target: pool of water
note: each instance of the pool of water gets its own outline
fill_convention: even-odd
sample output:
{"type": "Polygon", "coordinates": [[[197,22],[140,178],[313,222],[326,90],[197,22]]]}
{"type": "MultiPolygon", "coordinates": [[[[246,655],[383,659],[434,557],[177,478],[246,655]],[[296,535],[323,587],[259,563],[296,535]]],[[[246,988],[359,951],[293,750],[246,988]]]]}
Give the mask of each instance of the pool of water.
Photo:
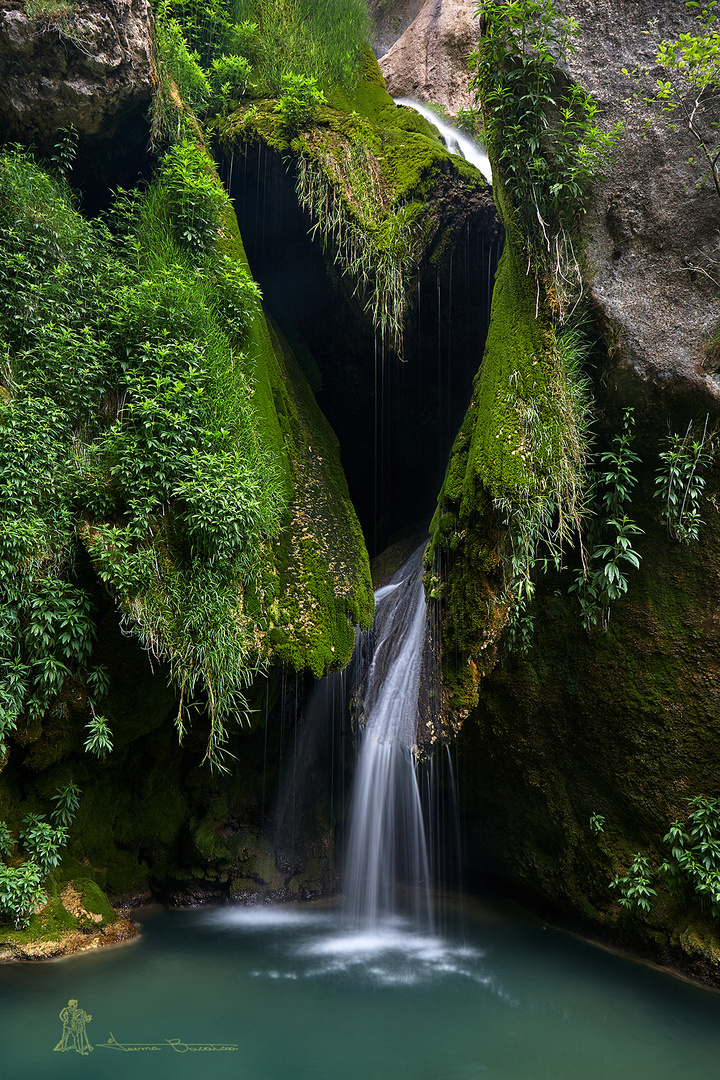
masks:
{"type": "Polygon", "coordinates": [[[0,967],[0,1076],[5,1080],[57,1080],[82,1077],[224,1080],[615,1080],[708,1080],[720,1076],[720,996],[594,948],[499,905],[476,905],[441,932],[427,934],[403,919],[390,920],[368,932],[349,931],[338,909],[288,906],[159,912],[145,915],[141,939],[128,945],[43,964],[11,964],[0,967]],[[78,1006],[62,1020],[60,1015],[71,1000],[78,1006]]]}

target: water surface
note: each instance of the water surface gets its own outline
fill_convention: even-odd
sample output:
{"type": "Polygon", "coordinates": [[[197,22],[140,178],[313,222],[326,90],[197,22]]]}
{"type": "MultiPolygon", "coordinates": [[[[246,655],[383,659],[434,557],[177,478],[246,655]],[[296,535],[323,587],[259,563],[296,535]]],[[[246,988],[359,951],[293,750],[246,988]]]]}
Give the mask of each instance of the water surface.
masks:
{"type": "Polygon", "coordinates": [[[366,931],[352,931],[340,911],[307,905],[162,912],[145,919],[140,941],[52,963],[6,965],[0,968],[0,1070],[3,1080],[60,1080],[77,1077],[236,1080],[642,1080],[710,1080],[720,1074],[720,997],[626,960],[605,953],[521,915],[488,904],[471,909],[463,925],[428,935],[398,916],[366,931]],[[92,1053],[54,1051],[64,1030],[59,1015],[71,998],[92,1018],[85,1026],[92,1053]]]}

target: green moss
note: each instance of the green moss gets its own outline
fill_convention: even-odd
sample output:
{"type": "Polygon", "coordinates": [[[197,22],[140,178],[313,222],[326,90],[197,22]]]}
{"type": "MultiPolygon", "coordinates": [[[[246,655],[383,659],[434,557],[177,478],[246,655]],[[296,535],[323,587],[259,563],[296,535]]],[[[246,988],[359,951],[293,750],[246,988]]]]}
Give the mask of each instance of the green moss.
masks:
{"type": "Polygon", "coordinates": [[[93,914],[102,916],[102,922],[98,925],[107,926],[117,922],[118,916],[110,904],[106,896],[93,880],[80,878],[73,881],[74,886],[80,893],[82,905],[87,911],[93,914]]]}
{"type": "Polygon", "coordinates": [[[360,527],[350,501],[336,437],[320,410],[284,338],[275,326],[271,325],[272,342],[281,377],[276,385],[276,400],[294,480],[294,491],[289,526],[274,545],[276,582],[275,599],[270,610],[271,623],[265,641],[270,655],[298,669],[308,667],[317,675],[346,664],[353,652],[356,626],[370,627],[374,610],[368,557],[360,527]]]}
{"type": "Polygon", "coordinates": [[[432,197],[440,185],[460,185],[467,196],[487,190],[481,174],[461,158],[448,153],[434,127],[412,110],[396,106],[385,89],[377,63],[369,48],[364,54],[361,75],[353,91],[339,91],[331,97],[332,106],[318,109],[315,122],[291,140],[271,101],[257,102],[218,122],[219,139],[229,147],[259,140],[283,155],[289,149],[298,160],[297,196],[319,233],[329,264],[350,275],[378,335],[401,354],[406,308],[414,294],[413,287],[423,258],[441,259],[453,245],[453,237],[445,236],[439,224],[441,214],[432,197]]]}
{"type": "Polygon", "coordinates": [[[494,290],[490,325],[483,360],[476,382],[474,397],[476,409],[468,462],[468,469],[494,497],[518,497],[521,493],[532,492],[539,486],[538,471],[548,471],[550,462],[537,462],[523,417],[523,409],[529,401],[538,412],[549,413],[544,399],[548,389],[546,374],[547,348],[542,322],[535,318],[535,301],[532,279],[527,276],[511,243],[507,243],[499,264],[494,290]]]}
{"type": "Polygon", "coordinates": [[[0,924],[0,943],[23,945],[31,943],[58,939],[68,932],[79,928],[80,923],[63,905],[54,882],[50,881],[47,888],[48,901],[41,912],[31,915],[28,928],[24,930],[15,930],[11,924],[0,924]]]}

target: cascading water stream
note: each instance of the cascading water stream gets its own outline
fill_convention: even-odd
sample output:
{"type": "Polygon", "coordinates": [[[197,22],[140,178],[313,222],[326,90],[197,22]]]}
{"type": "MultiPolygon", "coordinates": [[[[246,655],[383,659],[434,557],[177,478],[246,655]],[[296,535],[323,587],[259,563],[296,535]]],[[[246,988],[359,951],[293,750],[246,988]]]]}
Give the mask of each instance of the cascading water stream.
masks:
{"type": "Polygon", "coordinates": [[[489,183],[493,184],[492,172],[488,156],[484,149],[468,136],[441,119],[434,110],[409,98],[394,98],[396,105],[412,108],[423,116],[438,129],[450,153],[458,154],[478,169],[489,183]]]}
{"type": "Polygon", "coordinates": [[[413,750],[416,740],[421,668],[426,625],[426,609],[422,578],[423,545],[411,556],[389,584],[376,591],[375,635],[377,643],[367,677],[363,702],[364,724],[351,801],[350,830],[345,872],[348,916],[355,925],[371,926],[398,913],[397,884],[410,887],[416,918],[430,927],[432,914],[429,886],[429,861],[413,750]]]}

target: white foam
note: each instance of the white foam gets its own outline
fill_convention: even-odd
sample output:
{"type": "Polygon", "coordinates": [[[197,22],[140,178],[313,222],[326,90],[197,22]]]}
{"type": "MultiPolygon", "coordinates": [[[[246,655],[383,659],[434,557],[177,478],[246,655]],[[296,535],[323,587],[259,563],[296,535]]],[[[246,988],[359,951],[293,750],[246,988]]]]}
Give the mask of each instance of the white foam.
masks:
{"type": "Polygon", "coordinates": [[[395,104],[402,106],[410,107],[422,115],[437,128],[445,141],[448,151],[462,157],[477,168],[489,183],[493,182],[491,166],[485,149],[471,138],[443,120],[436,112],[425,105],[408,98],[395,98],[395,104]]]}
{"type": "Polygon", "coordinates": [[[293,905],[259,905],[253,906],[218,908],[207,914],[207,922],[223,926],[234,926],[245,929],[283,928],[292,929],[302,926],[319,925],[327,921],[327,917],[315,911],[304,910],[293,905]]]}

